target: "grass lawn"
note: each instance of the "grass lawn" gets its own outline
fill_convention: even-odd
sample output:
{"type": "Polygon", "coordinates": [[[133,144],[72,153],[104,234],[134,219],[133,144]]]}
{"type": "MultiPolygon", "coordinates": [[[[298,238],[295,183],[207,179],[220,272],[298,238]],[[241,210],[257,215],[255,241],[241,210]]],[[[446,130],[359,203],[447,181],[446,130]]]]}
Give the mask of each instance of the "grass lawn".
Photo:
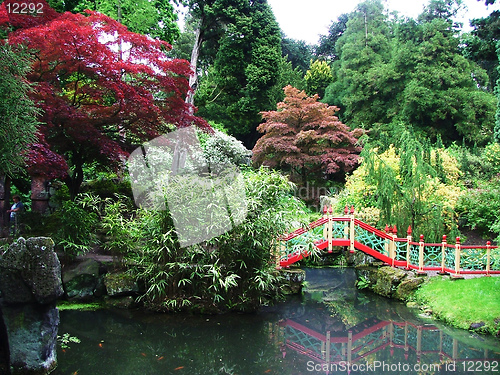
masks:
{"type": "Polygon", "coordinates": [[[453,326],[464,329],[469,329],[471,324],[476,323],[484,322],[485,326],[480,329],[481,332],[489,333],[495,335],[500,331],[500,277],[483,277],[471,279],[455,280],[451,280],[444,278],[435,277],[423,285],[416,293],[417,301],[421,304],[427,306],[431,309],[434,316],[453,326]]]}

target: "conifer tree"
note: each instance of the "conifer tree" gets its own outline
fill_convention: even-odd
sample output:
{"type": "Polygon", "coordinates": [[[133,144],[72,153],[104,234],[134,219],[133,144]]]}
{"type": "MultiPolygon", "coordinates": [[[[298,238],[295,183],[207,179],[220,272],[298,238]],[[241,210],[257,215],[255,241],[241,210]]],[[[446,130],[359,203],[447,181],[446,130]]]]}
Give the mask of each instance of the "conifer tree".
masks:
{"type": "Polygon", "coordinates": [[[310,67],[306,74],[304,78],[306,83],[306,94],[311,95],[318,94],[320,98],[324,98],[325,90],[330,83],[333,79],[333,78],[330,66],[324,61],[317,60],[311,61],[310,67]]]}

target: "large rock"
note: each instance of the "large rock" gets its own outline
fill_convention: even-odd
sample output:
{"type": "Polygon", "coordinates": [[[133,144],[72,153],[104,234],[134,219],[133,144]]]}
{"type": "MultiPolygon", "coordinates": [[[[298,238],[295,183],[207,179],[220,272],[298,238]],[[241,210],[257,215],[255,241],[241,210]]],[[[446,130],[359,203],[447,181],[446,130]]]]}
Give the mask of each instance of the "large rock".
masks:
{"type": "Polygon", "coordinates": [[[396,268],[388,267],[381,267],[377,273],[377,281],[375,285],[373,290],[378,294],[387,297],[391,297],[402,280],[406,277],[406,273],[402,270],[396,268]]]}
{"type": "Polygon", "coordinates": [[[424,277],[417,277],[413,271],[411,271],[395,268],[389,266],[377,267],[370,266],[372,267],[358,267],[358,276],[369,289],[376,293],[385,297],[406,301],[412,296],[414,292],[427,279],[424,277]]]}
{"type": "Polygon", "coordinates": [[[409,274],[397,287],[393,297],[400,300],[407,301],[420,286],[425,281],[425,277],[416,277],[411,274],[409,274]]]}
{"type": "Polygon", "coordinates": [[[136,295],[139,291],[139,287],[136,280],[132,276],[125,272],[119,272],[117,273],[109,273],[105,275],[104,279],[104,283],[108,296],[113,297],[127,296],[131,296],[136,295]]]}
{"type": "Polygon", "coordinates": [[[59,312],[54,304],[45,305],[26,304],[22,305],[10,305],[2,307],[3,317],[7,332],[9,344],[10,362],[10,366],[12,375],[38,375],[49,374],[57,366],[56,353],[57,337],[59,321],[59,312]]]}
{"type": "Polygon", "coordinates": [[[73,268],[63,273],[63,284],[66,295],[69,299],[76,300],[89,300],[95,297],[99,297],[103,294],[102,290],[103,286],[102,279],[100,273],[100,263],[93,259],[87,259],[73,268]]]}
{"type": "Polygon", "coordinates": [[[63,294],[61,275],[61,266],[58,257],[54,250],[54,243],[51,238],[40,237],[26,239],[20,237],[18,241],[12,244],[0,260],[0,290],[2,293],[4,303],[10,304],[21,303],[27,303],[35,301],[41,304],[47,304],[53,302],[63,294]]]}
{"type": "Polygon", "coordinates": [[[61,275],[61,266],[54,249],[54,242],[49,238],[39,237],[26,240],[21,238],[10,246],[0,259],[0,270],[1,314],[7,335],[5,339],[9,342],[1,346],[8,347],[12,375],[23,374],[43,375],[50,373],[56,366],[56,349],[59,314],[54,302],[63,294],[61,275]]]}

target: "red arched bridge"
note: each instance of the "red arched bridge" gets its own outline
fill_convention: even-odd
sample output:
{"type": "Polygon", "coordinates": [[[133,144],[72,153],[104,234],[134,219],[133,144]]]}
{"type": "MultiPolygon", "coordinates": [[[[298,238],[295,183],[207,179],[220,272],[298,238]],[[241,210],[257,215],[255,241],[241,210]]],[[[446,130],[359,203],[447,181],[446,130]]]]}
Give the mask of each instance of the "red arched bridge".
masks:
{"type": "Polygon", "coordinates": [[[500,274],[500,251],[498,246],[492,246],[489,241],[484,245],[463,246],[458,236],[454,244],[448,244],[445,235],[441,243],[425,243],[422,234],[417,242],[413,240],[409,226],[407,238],[398,238],[395,230],[381,231],[355,218],[353,207],[349,212],[346,207],[344,216],[337,217],[332,214],[332,208],[325,208],[323,217],[308,225],[280,238],[277,257],[278,267],[287,267],[310,255],[317,250],[332,252],[334,246],[347,247],[351,253],[361,251],[394,267],[402,267],[415,270],[419,273],[426,273],[426,271],[434,271],[459,277],[464,274],[482,274],[487,275],[500,274]]]}

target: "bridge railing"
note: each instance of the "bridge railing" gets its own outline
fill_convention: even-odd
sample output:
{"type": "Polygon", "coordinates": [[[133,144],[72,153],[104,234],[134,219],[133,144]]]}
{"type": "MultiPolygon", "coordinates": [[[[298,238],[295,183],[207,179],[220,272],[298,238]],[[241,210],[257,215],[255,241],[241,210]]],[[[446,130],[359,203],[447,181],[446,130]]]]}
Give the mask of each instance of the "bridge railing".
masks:
{"type": "Polygon", "coordinates": [[[323,216],[305,228],[301,228],[285,236],[280,239],[277,257],[277,267],[286,267],[310,255],[318,250],[326,250],[332,253],[333,247],[340,246],[345,247],[352,253],[358,250],[370,255],[392,266],[415,270],[418,274],[428,271],[435,271],[445,274],[450,274],[458,278],[465,274],[500,274],[500,249],[496,246],[492,246],[490,240],[484,245],[463,246],[458,236],[453,244],[447,243],[447,237],[443,236],[441,243],[425,243],[422,234],[417,242],[413,240],[410,226],[406,238],[398,238],[396,228],[388,228],[384,231],[375,228],[354,217],[354,207],[348,211],[346,207],[345,216],[333,216],[333,209],[325,207],[323,216]]]}

